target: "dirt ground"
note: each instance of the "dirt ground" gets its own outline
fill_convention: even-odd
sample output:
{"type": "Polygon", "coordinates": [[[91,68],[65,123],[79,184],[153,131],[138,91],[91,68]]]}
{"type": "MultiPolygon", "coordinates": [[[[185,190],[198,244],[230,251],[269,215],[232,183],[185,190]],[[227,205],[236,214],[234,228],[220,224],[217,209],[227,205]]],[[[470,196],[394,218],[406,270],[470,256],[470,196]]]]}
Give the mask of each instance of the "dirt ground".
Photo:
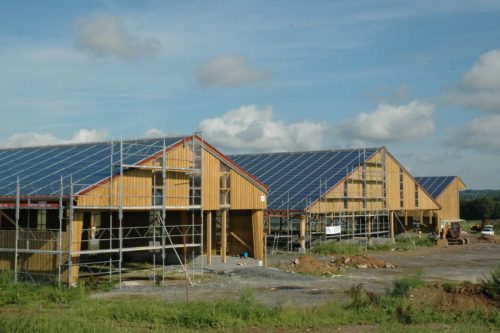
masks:
{"type": "MultiPolygon", "coordinates": [[[[293,254],[270,256],[267,261],[268,266],[278,267],[281,269],[259,267],[259,263],[251,259],[229,258],[229,264],[221,264],[218,257],[213,258],[213,265],[206,267],[202,282],[200,276],[195,277],[197,284],[187,289],[189,300],[206,301],[239,297],[243,289],[254,289],[257,300],[269,306],[308,306],[329,301],[333,298],[346,301],[349,297],[343,292],[355,284],[363,283],[366,289],[375,292],[383,292],[391,287],[393,279],[411,275],[421,269],[426,280],[439,282],[462,281],[477,282],[488,275],[500,262],[500,244],[490,243],[474,242],[464,246],[451,246],[447,248],[418,248],[411,251],[402,252],[390,251],[386,252],[368,253],[366,261],[377,265],[367,265],[363,264],[345,265],[340,271],[328,257],[316,257],[306,260],[317,260],[337,268],[326,273],[313,275],[297,273],[290,267],[295,260],[300,258],[300,254],[293,254]],[[375,266],[384,268],[371,268],[375,266]]],[[[94,297],[123,297],[124,295],[147,294],[166,301],[181,301],[186,298],[185,281],[172,275],[163,286],[154,286],[149,280],[125,282],[121,290],[95,294],[94,297]]],[[[452,300],[442,300],[443,304],[456,301],[469,302],[465,298],[461,301],[462,294],[458,293],[452,300]]],[[[339,257],[334,260],[346,260],[339,257]]],[[[432,294],[427,290],[422,292],[432,294]]],[[[440,300],[428,299],[434,302],[440,300]]]]}

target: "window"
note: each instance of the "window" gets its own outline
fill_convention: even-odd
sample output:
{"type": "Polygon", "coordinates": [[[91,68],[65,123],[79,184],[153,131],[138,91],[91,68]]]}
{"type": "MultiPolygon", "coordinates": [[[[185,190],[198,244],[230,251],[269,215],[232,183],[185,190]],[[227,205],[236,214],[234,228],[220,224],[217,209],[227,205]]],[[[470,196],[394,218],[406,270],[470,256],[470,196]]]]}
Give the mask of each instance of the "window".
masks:
{"type": "Polygon", "coordinates": [[[415,184],[415,207],[418,208],[419,206],[419,195],[418,186],[419,185],[415,184]]]}
{"type": "Polygon", "coordinates": [[[403,208],[404,206],[404,172],[402,168],[400,168],[400,207],[403,208]]]}
{"type": "Polygon", "coordinates": [[[152,197],[152,201],[154,206],[159,206],[163,205],[164,190],[163,181],[163,176],[162,172],[154,172],[153,175],[152,197]]]}
{"type": "Polygon", "coordinates": [[[230,205],[230,171],[229,167],[222,163],[220,165],[220,205],[226,205],[224,206],[230,205]]]}
{"type": "Polygon", "coordinates": [[[348,209],[348,183],[346,179],[344,182],[344,209],[348,209]]]}
{"type": "Polygon", "coordinates": [[[38,211],[37,220],[37,229],[40,230],[46,230],[47,228],[47,213],[45,209],[38,211]]]}
{"type": "Polygon", "coordinates": [[[201,205],[201,175],[201,171],[197,170],[193,172],[192,172],[190,176],[190,205],[201,205]]]}

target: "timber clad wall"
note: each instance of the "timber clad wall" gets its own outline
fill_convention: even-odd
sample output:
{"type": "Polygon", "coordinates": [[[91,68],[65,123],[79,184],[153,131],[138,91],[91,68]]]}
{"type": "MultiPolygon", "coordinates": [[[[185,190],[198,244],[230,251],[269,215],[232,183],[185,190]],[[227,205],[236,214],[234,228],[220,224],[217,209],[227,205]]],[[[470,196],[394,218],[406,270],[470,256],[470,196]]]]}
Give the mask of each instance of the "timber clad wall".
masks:
{"type": "Polygon", "coordinates": [[[267,206],[267,198],[266,194],[247,180],[241,176],[232,169],[230,172],[230,197],[231,209],[265,209],[267,206]],[[261,196],[264,196],[264,201],[261,201],[261,196]]]}
{"type": "Polygon", "coordinates": [[[454,179],[438,197],[437,200],[442,207],[439,213],[442,219],[460,219],[459,190],[465,189],[465,185],[457,176],[454,179]]]}
{"type": "MultiPolygon", "coordinates": [[[[382,180],[383,170],[381,153],[379,151],[366,161],[366,208],[363,208],[363,171],[361,167],[354,170],[347,178],[347,198],[348,196],[347,208],[345,208],[344,201],[345,194],[344,181],[339,183],[326,194],[326,201],[322,200],[315,203],[311,206],[310,211],[314,213],[336,212],[371,211],[375,211],[384,210],[383,203],[383,187],[382,180]]],[[[412,210],[421,209],[430,210],[439,208],[429,195],[424,192],[422,188],[418,185],[418,195],[419,199],[418,208],[415,204],[415,187],[416,181],[410,176],[406,170],[403,170],[404,194],[404,207],[400,206],[400,165],[388,154],[386,154],[386,198],[388,210],[412,210]]]]}
{"type": "Polygon", "coordinates": [[[220,161],[214,156],[205,150],[203,153],[203,190],[203,210],[218,210],[220,207],[220,161]]]}
{"type": "Polygon", "coordinates": [[[387,179],[387,204],[389,210],[416,210],[414,209],[423,210],[435,210],[440,208],[427,193],[422,190],[421,186],[418,186],[418,190],[419,204],[417,209],[415,202],[415,187],[416,181],[410,176],[406,170],[403,170],[403,189],[404,193],[403,198],[404,204],[401,208],[400,199],[400,166],[391,156],[387,155],[386,159],[387,179]]]}
{"type": "MultiPolygon", "coordinates": [[[[124,172],[123,185],[123,206],[138,206],[142,207],[147,206],[151,206],[152,194],[152,174],[150,170],[131,170],[124,172]]],[[[85,194],[78,197],[78,206],[94,206],[105,207],[110,205],[110,183],[106,182],[85,194]]],[[[118,176],[113,178],[113,195],[112,206],[118,206],[119,203],[120,177],[118,176]]]]}

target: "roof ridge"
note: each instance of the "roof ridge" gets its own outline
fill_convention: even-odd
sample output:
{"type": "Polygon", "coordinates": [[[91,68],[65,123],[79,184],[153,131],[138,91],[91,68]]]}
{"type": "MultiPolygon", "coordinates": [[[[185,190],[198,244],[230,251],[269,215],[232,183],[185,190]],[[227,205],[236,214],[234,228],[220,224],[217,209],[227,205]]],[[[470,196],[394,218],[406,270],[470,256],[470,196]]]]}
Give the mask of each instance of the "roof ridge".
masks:
{"type": "Polygon", "coordinates": [[[40,148],[52,148],[56,147],[77,146],[81,146],[97,144],[105,144],[118,143],[121,141],[125,143],[135,142],[139,142],[152,141],[162,139],[174,139],[178,137],[179,141],[187,137],[189,137],[192,135],[165,135],[167,136],[151,137],[146,138],[142,137],[133,138],[122,140],[113,140],[113,138],[109,140],[96,141],[82,142],[70,143],[72,142],[63,143],[59,143],[43,145],[36,145],[13,147],[0,147],[0,151],[11,151],[23,149],[40,148]]]}

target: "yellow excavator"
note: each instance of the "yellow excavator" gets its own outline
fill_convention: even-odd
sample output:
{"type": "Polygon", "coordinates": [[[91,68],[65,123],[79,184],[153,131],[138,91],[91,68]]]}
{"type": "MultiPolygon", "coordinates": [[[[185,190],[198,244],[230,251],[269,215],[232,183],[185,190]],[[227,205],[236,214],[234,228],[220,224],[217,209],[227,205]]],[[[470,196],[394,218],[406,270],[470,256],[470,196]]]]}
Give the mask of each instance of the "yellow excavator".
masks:
{"type": "Polygon", "coordinates": [[[446,222],[442,224],[441,231],[439,237],[437,241],[437,245],[441,247],[445,247],[449,245],[465,245],[469,243],[469,239],[462,236],[461,231],[460,222],[456,221],[451,222],[446,222]]]}

